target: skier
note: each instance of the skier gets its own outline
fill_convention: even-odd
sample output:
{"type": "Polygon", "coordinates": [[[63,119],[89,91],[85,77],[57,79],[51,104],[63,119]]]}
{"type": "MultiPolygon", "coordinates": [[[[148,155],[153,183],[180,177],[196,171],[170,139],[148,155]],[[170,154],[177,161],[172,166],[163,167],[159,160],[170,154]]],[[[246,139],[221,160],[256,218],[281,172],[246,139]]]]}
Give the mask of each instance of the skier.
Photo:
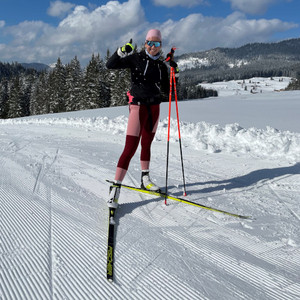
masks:
{"type": "MultiPolygon", "coordinates": [[[[122,47],[118,48],[116,52],[111,56],[106,65],[108,69],[122,69],[129,68],[131,72],[131,89],[127,93],[129,104],[129,115],[126,136],[125,147],[119,159],[115,175],[114,183],[110,188],[108,206],[115,208],[118,206],[118,200],[120,192],[121,184],[126,174],[131,159],[135,153],[141,139],[141,154],[140,158],[141,168],[141,187],[153,191],[158,191],[159,187],[151,181],[149,174],[150,159],[151,153],[151,144],[155,135],[159,120],[160,104],[163,99],[168,95],[169,90],[168,67],[160,58],[161,54],[162,40],[161,32],[157,29],[152,29],[147,32],[145,43],[145,50],[138,52],[134,52],[134,48],[131,40],[122,47]]],[[[173,60],[169,60],[170,64],[178,72],[177,64],[173,60]]]]}

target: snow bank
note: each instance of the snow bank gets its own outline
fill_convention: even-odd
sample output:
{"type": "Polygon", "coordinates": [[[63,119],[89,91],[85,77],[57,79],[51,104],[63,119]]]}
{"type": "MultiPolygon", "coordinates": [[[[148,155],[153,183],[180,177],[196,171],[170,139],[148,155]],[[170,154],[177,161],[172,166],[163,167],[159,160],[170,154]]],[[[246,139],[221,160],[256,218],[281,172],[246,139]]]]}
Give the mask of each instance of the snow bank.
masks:
{"type": "MultiPolygon", "coordinates": [[[[181,122],[180,127],[183,146],[198,150],[206,150],[212,153],[225,152],[248,153],[255,157],[272,159],[285,158],[292,161],[300,161],[300,134],[287,131],[281,131],[268,126],[264,129],[251,128],[246,129],[237,124],[228,124],[224,126],[216,125],[205,122],[189,123],[191,122],[181,122]]],[[[69,126],[93,130],[109,132],[114,135],[125,135],[128,118],[123,115],[115,118],[104,117],[82,118],[84,117],[71,118],[35,118],[0,120],[0,124],[32,125],[57,126],[69,126]]],[[[157,142],[165,142],[167,138],[167,133],[168,119],[161,120],[155,138],[157,142]]],[[[178,128],[176,120],[171,119],[171,142],[178,142],[178,128]]]]}
{"type": "MultiPolygon", "coordinates": [[[[237,124],[229,124],[224,127],[218,125],[214,125],[204,122],[200,122],[195,124],[191,123],[181,124],[181,134],[184,140],[184,145],[188,145],[193,147],[196,149],[203,149],[215,153],[224,151],[227,152],[232,152],[249,153],[254,156],[264,158],[272,158],[276,159],[285,157],[292,160],[299,160],[300,156],[300,134],[286,131],[282,131],[269,127],[262,129],[253,128],[245,129],[237,124]]],[[[173,120],[173,129],[177,128],[175,123],[173,120]]]]}

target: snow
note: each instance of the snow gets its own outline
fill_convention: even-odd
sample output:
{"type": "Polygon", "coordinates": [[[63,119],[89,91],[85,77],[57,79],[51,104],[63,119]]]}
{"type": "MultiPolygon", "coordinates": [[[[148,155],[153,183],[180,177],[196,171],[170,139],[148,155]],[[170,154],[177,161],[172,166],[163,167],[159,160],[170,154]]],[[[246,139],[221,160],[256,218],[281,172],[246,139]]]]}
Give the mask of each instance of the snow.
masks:
{"type": "MultiPolygon", "coordinates": [[[[222,83],[228,94],[222,97],[179,102],[179,112],[188,200],[235,213],[253,216],[252,220],[243,220],[170,200],[167,207],[162,199],[122,189],[117,218],[115,260],[115,283],[106,281],[106,257],[108,218],[107,200],[109,186],[105,179],[113,179],[116,164],[124,144],[128,111],[128,106],[31,117],[0,121],[0,149],[1,260],[0,299],[209,299],[300,299],[300,238],[299,234],[300,212],[299,206],[300,184],[300,124],[299,120],[300,92],[275,92],[270,90],[255,94],[234,91],[231,83],[222,83]]],[[[168,103],[162,103],[158,131],[152,147],[151,174],[154,181],[163,187],[165,178],[168,103]]],[[[169,192],[182,197],[182,180],[174,102],[172,111],[169,176],[169,192]]],[[[139,148],[132,161],[124,184],[140,185],[139,148]]],[[[280,83],[276,80],[275,89],[280,89],[280,83]]]]}
{"type": "Polygon", "coordinates": [[[244,60],[238,60],[236,61],[234,62],[236,63],[230,63],[227,65],[231,68],[238,67],[240,67],[248,64],[248,61],[244,60]]]}
{"type": "Polygon", "coordinates": [[[226,82],[203,83],[199,84],[205,88],[217,90],[220,97],[226,96],[239,95],[249,95],[249,91],[255,94],[258,93],[274,92],[275,91],[279,92],[284,90],[288,85],[292,79],[289,77],[272,77],[268,78],[258,77],[253,77],[253,78],[242,80],[234,80],[226,82]]]}
{"type": "Polygon", "coordinates": [[[183,71],[187,69],[199,68],[203,66],[207,67],[211,65],[210,61],[206,58],[200,58],[192,57],[190,58],[184,59],[180,59],[178,62],[178,66],[181,71],[183,71]]]}
{"type": "MultiPolygon", "coordinates": [[[[181,71],[190,70],[196,68],[207,67],[211,66],[211,61],[207,58],[203,58],[191,57],[189,58],[185,58],[187,59],[182,58],[178,60],[178,66],[180,70],[181,71]]],[[[237,60],[233,63],[228,63],[229,68],[240,67],[248,64],[248,61],[244,60],[237,60]]]]}

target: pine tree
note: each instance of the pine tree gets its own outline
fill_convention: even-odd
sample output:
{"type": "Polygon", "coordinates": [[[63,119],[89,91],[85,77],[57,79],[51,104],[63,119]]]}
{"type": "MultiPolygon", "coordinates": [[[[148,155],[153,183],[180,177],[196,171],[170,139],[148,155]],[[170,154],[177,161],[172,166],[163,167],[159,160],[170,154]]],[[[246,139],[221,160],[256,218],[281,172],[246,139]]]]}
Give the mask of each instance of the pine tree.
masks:
{"type": "MultiPolygon", "coordinates": [[[[113,106],[112,101],[112,87],[114,84],[115,77],[115,73],[114,70],[108,69],[106,67],[105,76],[105,81],[107,93],[108,101],[108,106],[113,106]]],[[[110,50],[108,49],[106,54],[105,61],[105,66],[111,55],[110,54],[110,50]]]]}
{"type": "Polygon", "coordinates": [[[118,104],[119,97],[122,92],[119,88],[120,86],[120,81],[119,70],[110,70],[111,74],[110,75],[110,106],[117,106],[118,104]]]}
{"type": "Polygon", "coordinates": [[[52,72],[50,73],[48,82],[49,86],[49,112],[51,113],[55,113],[67,111],[66,110],[65,100],[66,88],[65,68],[62,64],[60,58],[58,58],[57,62],[52,72]]]}
{"type": "Polygon", "coordinates": [[[31,115],[45,114],[50,112],[49,104],[48,89],[47,75],[46,72],[41,72],[39,76],[36,80],[32,87],[30,106],[30,111],[31,115]]]}
{"type": "Polygon", "coordinates": [[[99,63],[98,61],[99,67],[99,73],[100,91],[100,95],[99,95],[101,102],[100,107],[109,107],[110,105],[110,90],[107,82],[109,77],[109,70],[105,67],[105,63],[99,56],[99,63]]]}
{"type": "Polygon", "coordinates": [[[0,118],[4,119],[7,118],[8,114],[9,106],[8,102],[9,98],[8,83],[8,81],[7,80],[3,80],[0,85],[0,118]]]}
{"type": "Polygon", "coordinates": [[[101,107],[101,92],[103,88],[102,83],[100,80],[100,58],[99,54],[96,56],[93,54],[91,59],[86,69],[84,79],[84,97],[82,97],[83,102],[81,106],[81,109],[92,109],[101,107]]]}
{"type": "Polygon", "coordinates": [[[22,98],[21,89],[21,84],[19,76],[17,75],[14,80],[10,89],[8,104],[9,108],[8,113],[8,118],[15,118],[24,116],[22,114],[21,100],[22,98]]]}
{"type": "Polygon", "coordinates": [[[21,93],[22,95],[21,99],[22,115],[25,116],[29,116],[30,114],[30,107],[31,97],[32,87],[34,83],[35,79],[35,73],[32,73],[26,76],[23,76],[22,81],[22,89],[21,93]]]}
{"type": "Polygon", "coordinates": [[[71,111],[78,110],[80,109],[80,105],[82,94],[82,73],[80,63],[77,58],[77,56],[75,56],[75,58],[67,65],[66,70],[66,94],[65,98],[66,104],[66,111],[71,111]]]}

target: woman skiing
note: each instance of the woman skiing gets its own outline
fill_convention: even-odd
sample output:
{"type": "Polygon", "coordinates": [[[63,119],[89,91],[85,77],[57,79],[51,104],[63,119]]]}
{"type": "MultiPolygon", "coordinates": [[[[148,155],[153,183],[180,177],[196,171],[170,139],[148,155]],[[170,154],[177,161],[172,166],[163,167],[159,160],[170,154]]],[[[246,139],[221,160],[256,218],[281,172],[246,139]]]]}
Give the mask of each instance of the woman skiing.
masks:
{"type": "MultiPolygon", "coordinates": [[[[132,45],[132,40],[128,43],[121,47],[111,56],[106,65],[108,69],[122,69],[129,68],[131,72],[131,89],[127,93],[129,101],[129,115],[126,136],[125,147],[119,159],[115,175],[114,183],[110,188],[108,206],[116,208],[118,204],[118,200],[120,192],[121,184],[126,174],[131,159],[135,153],[141,139],[141,154],[140,158],[141,168],[141,187],[153,191],[158,191],[159,187],[150,180],[149,171],[151,151],[151,144],[155,135],[159,119],[160,104],[164,97],[167,97],[169,90],[168,68],[166,64],[160,59],[162,42],[161,32],[156,29],[152,29],[147,32],[145,43],[145,50],[140,52],[134,52],[134,48],[132,45]]],[[[170,64],[176,65],[177,68],[176,62],[171,61],[170,64]]]]}

